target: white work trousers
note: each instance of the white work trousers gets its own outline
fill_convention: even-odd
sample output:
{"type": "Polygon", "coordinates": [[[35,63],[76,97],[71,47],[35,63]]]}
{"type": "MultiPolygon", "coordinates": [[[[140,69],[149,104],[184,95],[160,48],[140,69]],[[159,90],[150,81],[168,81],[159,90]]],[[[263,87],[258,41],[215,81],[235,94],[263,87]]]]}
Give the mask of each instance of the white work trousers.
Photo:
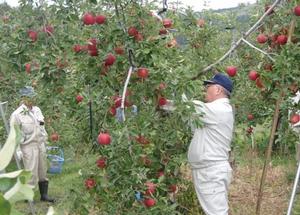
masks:
{"type": "Polygon", "coordinates": [[[44,143],[35,143],[31,144],[21,145],[21,149],[23,156],[23,161],[25,169],[32,172],[32,178],[29,182],[30,186],[31,185],[37,186],[38,181],[42,181],[49,180],[46,178],[47,170],[46,149],[44,143]]]}
{"type": "Polygon", "coordinates": [[[228,188],[231,181],[232,174],[232,170],[228,162],[212,162],[200,168],[192,169],[193,182],[194,184],[198,199],[202,208],[206,215],[228,215],[229,210],[228,201],[228,188]]]}

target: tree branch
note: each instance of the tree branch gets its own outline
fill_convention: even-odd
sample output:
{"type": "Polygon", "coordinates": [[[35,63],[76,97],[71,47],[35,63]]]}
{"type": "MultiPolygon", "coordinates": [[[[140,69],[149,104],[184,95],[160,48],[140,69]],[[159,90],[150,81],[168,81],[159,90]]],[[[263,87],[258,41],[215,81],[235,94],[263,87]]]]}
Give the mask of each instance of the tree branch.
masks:
{"type": "Polygon", "coordinates": [[[242,41],[254,49],[262,53],[268,57],[271,61],[275,62],[275,61],[269,54],[262,50],[258,48],[243,38],[242,37],[242,41]]]}
{"type": "Polygon", "coordinates": [[[260,18],[247,32],[243,34],[243,36],[234,44],[232,46],[223,56],[214,63],[210,65],[205,68],[199,73],[194,77],[190,79],[192,80],[195,80],[210,70],[216,65],[225,60],[234,50],[238,48],[241,43],[243,38],[247,38],[251,33],[257,29],[264,20],[267,15],[279,4],[281,0],[275,0],[275,1],[271,6],[260,18]]]}

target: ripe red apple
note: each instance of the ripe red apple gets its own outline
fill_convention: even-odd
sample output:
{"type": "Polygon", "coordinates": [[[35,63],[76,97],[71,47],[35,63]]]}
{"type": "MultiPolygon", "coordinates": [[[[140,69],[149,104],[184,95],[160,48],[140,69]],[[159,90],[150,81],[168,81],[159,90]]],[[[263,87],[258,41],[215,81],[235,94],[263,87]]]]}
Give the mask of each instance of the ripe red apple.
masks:
{"type": "Polygon", "coordinates": [[[138,77],[145,79],[148,77],[149,73],[148,69],[146,68],[139,68],[137,72],[138,77]]]}
{"type": "Polygon", "coordinates": [[[76,96],[76,102],[79,103],[83,101],[83,96],[79,94],[76,96]]]}
{"type": "Polygon", "coordinates": [[[105,64],[104,62],[105,66],[109,66],[113,65],[116,59],[116,58],[113,54],[109,53],[106,57],[105,60],[105,64]]]}
{"type": "Polygon", "coordinates": [[[262,44],[267,42],[268,38],[265,34],[259,34],[256,39],[258,43],[262,44]]]}
{"type": "Polygon", "coordinates": [[[267,64],[265,64],[263,68],[264,68],[264,70],[268,71],[272,71],[273,69],[273,65],[269,63],[267,64]]]}
{"type": "Polygon", "coordinates": [[[164,28],[163,28],[159,30],[159,35],[165,35],[169,32],[164,28]]]}
{"type": "Polygon", "coordinates": [[[286,44],[288,39],[286,35],[279,35],[277,38],[276,42],[281,45],[285,45],[286,44]]]}
{"type": "Polygon", "coordinates": [[[256,72],[258,71],[253,70],[249,72],[248,76],[250,80],[255,81],[259,76],[260,75],[256,72]]]}
{"type": "Polygon", "coordinates": [[[25,70],[27,74],[30,74],[31,70],[31,64],[30,63],[26,63],[25,66],[25,70]]]}
{"type": "Polygon", "coordinates": [[[115,53],[119,55],[123,55],[125,51],[123,47],[117,47],[115,48],[114,49],[115,53]]]}
{"type": "Polygon", "coordinates": [[[151,198],[148,198],[144,199],[144,202],[145,206],[149,208],[150,207],[154,206],[156,203],[155,199],[151,198]]]}
{"type": "Polygon", "coordinates": [[[198,19],[197,22],[197,26],[202,27],[200,28],[204,27],[205,23],[205,20],[203,19],[198,19]]]}
{"type": "Polygon", "coordinates": [[[93,38],[89,39],[87,48],[89,49],[87,50],[97,50],[97,39],[96,38],[93,38]]]}
{"type": "Polygon", "coordinates": [[[247,117],[248,120],[250,121],[254,119],[254,115],[252,114],[248,114],[247,117]]]}
{"type": "Polygon", "coordinates": [[[147,145],[150,144],[150,141],[143,136],[141,135],[138,136],[134,139],[139,143],[143,145],[147,145]]]}
{"type": "Polygon", "coordinates": [[[112,100],[114,100],[114,107],[117,108],[121,107],[122,102],[122,98],[119,96],[118,96],[112,100]]]}
{"type": "Polygon", "coordinates": [[[253,127],[249,126],[246,131],[248,135],[252,134],[253,130],[253,127]]]}
{"type": "Polygon", "coordinates": [[[95,22],[98,24],[104,24],[106,20],[106,16],[102,15],[99,15],[95,16],[95,22]]]}
{"type": "Polygon", "coordinates": [[[112,116],[115,116],[116,114],[116,108],[114,107],[110,107],[109,112],[112,116]]]}
{"type": "Polygon", "coordinates": [[[298,114],[295,114],[291,115],[290,119],[290,123],[293,124],[295,124],[299,122],[300,120],[300,115],[298,114]]]}
{"type": "Polygon", "coordinates": [[[95,24],[95,20],[94,16],[90,13],[88,13],[88,12],[84,14],[83,17],[83,23],[86,25],[91,25],[95,24]]]}
{"type": "Polygon", "coordinates": [[[259,77],[254,81],[256,82],[256,86],[261,89],[264,88],[263,82],[262,82],[260,77],[259,77]]]}
{"type": "Polygon", "coordinates": [[[95,187],[96,183],[95,179],[89,178],[85,180],[85,186],[87,189],[91,189],[91,188],[95,187]]]}
{"type": "Polygon", "coordinates": [[[234,77],[236,75],[237,71],[237,67],[233,66],[228,66],[226,69],[227,74],[231,77],[234,77]]]}
{"type": "Polygon", "coordinates": [[[300,16],[300,5],[298,5],[294,7],[294,13],[296,16],[300,16]]]}
{"type": "Polygon", "coordinates": [[[147,188],[145,192],[146,195],[150,195],[155,193],[156,189],[156,184],[155,184],[151,182],[146,182],[145,184],[147,188]]]}
{"type": "Polygon", "coordinates": [[[161,106],[163,106],[167,104],[167,99],[163,97],[160,97],[158,101],[158,105],[161,106]]]}
{"type": "Polygon", "coordinates": [[[73,46],[73,51],[77,53],[78,53],[82,50],[81,45],[77,44],[73,46]]]}
{"type": "Polygon", "coordinates": [[[29,38],[34,42],[37,40],[38,34],[36,31],[30,30],[29,29],[28,34],[29,38]]]}
{"type": "Polygon", "coordinates": [[[98,136],[98,144],[101,145],[109,145],[111,142],[111,136],[107,133],[102,133],[100,132],[98,136]]]}
{"type": "Polygon", "coordinates": [[[159,178],[163,176],[164,176],[164,171],[163,170],[159,170],[157,173],[157,178],[159,178]]]}
{"type": "Polygon", "coordinates": [[[177,186],[174,184],[173,184],[169,186],[169,191],[175,193],[177,190],[177,186]]]}
{"type": "Polygon", "coordinates": [[[165,28],[169,28],[172,27],[172,20],[168,18],[167,18],[163,19],[162,23],[163,21],[163,25],[165,28]]]}
{"type": "Polygon", "coordinates": [[[88,50],[89,55],[93,57],[96,56],[98,56],[98,50],[96,49],[94,50],[88,50]]]}
{"type": "Polygon", "coordinates": [[[59,140],[59,136],[58,133],[55,132],[51,134],[50,139],[52,142],[57,142],[59,140]]]}
{"type": "MultiPolygon", "coordinates": [[[[267,12],[271,6],[270,5],[266,5],[265,8],[265,12],[267,12]]],[[[269,11],[267,15],[272,15],[270,14],[274,13],[274,10],[272,9],[273,10],[269,11]]]]}
{"type": "Polygon", "coordinates": [[[134,36],[135,41],[139,41],[137,42],[142,41],[144,40],[142,39],[144,39],[142,34],[140,33],[138,33],[135,35],[134,36]]]}
{"type": "Polygon", "coordinates": [[[134,27],[129,27],[128,30],[128,35],[130,36],[134,36],[138,34],[139,33],[137,29],[134,27]]]}
{"type": "Polygon", "coordinates": [[[96,162],[97,166],[101,169],[105,168],[107,166],[106,161],[107,160],[106,157],[101,157],[103,158],[99,158],[96,162]]]}
{"type": "Polygon", "coordinates": [[[43,28],[43,32],[48,33],[46,34],[50,36],[53,35],[54,31],[54,30],[53,26],[49,25],[48,25],[43,28]]]}
{"type": "Polygon", "coordinates": [[[167,86],[165,82],[164,84],[163,82],[159,84],[158,88],[159,90],[163,90],[166,89],[167,86]]]}

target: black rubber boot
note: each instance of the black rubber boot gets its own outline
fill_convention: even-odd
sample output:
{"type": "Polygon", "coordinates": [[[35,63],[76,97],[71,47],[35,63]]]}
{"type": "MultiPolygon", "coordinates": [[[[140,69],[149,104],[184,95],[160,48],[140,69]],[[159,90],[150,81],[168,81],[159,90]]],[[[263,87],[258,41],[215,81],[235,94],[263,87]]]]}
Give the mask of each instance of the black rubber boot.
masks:
{"type": "Polygon", "coordinates": [[[41,201],[45,201],[54,203],[56,201],[52,198],[48,197],[48,181],[41,181],[37,184],[39,184],[39,189],[41,198],[40,199],[41,201]]]}

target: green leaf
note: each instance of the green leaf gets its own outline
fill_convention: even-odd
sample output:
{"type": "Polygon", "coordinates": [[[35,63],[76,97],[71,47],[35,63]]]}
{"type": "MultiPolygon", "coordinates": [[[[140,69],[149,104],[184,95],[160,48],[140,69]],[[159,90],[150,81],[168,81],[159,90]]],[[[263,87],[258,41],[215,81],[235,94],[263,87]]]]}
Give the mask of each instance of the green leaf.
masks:
{"type": "Polygon", "coordinates": [[[8,191],[4,194],[4,198],[6,198],[10,203],[14,203],[21,200],[28,200],[32,201],[34,196],[34,194],[33,190],[34,186],[27,184],[23,184],[18,177],[17,183],[8,191]]]}
{"type": "Polygon", "coordinates": [[[8,201],[4,198],[2,194],[0,194],[0,215],[7,215],[11,214],[11,206],[9,202],[10,201],[8,201]]]}
{"type": "Polygon", "coordinates": [[[0,192],[4,193],[5,192],[10,189],[13,185],[14,184],[12,179],[7,178],[4,178],[0,179],[0,192]]]}
{"type": "Polygon", "coordinates": [[[2,170],[6,168],[6,167],[10,162],[13,155],[15,151],[15,147],[16,147],[20,140],[21,135],[20,134],[20,129],[18,126],[14,125],[13,119],[11,119],[10,124],[10,128],[11,128],[7,139],[3,147],[0,152],[0,170],[2,170]]]}

